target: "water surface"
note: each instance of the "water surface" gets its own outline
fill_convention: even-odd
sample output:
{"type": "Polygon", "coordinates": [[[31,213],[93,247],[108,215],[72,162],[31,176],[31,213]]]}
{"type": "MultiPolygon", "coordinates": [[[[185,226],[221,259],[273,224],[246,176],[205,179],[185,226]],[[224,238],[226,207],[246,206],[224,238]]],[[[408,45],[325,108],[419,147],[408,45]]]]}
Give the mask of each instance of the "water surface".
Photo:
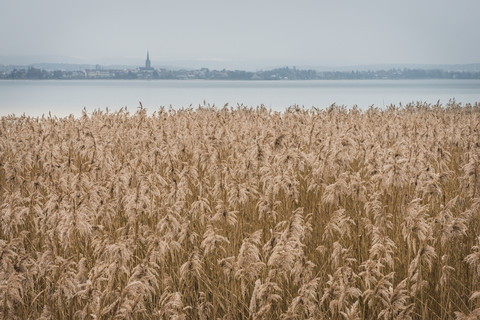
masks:
{"type": "Polygon", "coordinates": [[[50,112],[58,116],[66,116],[72,114],[79,117],[84,107],[89,112],[98,109],[116,110],[125,107],[134,112],[141,102],[151,113],[161,106],[178,108],[192,106],[196,107],[204,101],[217,106],[242,104],[250,106],[264,105],[273,110],[281,111],[293,105],[308,107],[326,108],[334,103],[351,107],[356,105],[362,110],[372,105],[383,108],[391,104],[404,104],[414,101],[435,103],[439,100],[444,104],[453,99],[462,104],[480,102],[480,80],[324,80],[302,81],[223,81],[201,80],[41,80],[0,80],[0,116],[9,114],[38,116],[50,112]]]}

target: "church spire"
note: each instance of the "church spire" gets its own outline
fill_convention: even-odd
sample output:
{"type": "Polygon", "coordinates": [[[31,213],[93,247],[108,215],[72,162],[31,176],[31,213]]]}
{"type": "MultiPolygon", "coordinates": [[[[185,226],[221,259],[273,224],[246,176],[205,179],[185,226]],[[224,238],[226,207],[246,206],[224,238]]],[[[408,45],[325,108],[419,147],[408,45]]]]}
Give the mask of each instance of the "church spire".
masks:
{"type": "Polygon", "coordinates": [[[145,69],[151,69],[151,63],[149,57],[149,52],[147,49],[147,58],[145,64],[145,69]]]}

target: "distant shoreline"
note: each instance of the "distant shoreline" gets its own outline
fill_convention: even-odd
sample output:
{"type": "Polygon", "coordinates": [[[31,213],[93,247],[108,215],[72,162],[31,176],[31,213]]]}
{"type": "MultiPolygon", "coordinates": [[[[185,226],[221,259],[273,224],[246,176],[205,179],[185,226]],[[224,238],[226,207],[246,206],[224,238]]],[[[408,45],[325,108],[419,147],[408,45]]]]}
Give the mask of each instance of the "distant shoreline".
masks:
{"type": "Polygon", "coordinates": [[[310,80],[403,80],[444,79],[452,80],[457,79],[480,79],[480,71],[449,71],[438,69],[397,69],[366,71],[317,71],[310,69],[300,69],[287,67],[261,71],[227,70],[211,70],[207,68],[192,70],[173,70],[148,68],[126,69],[104,69],[100,67],[93,69],[78,70],[74,71],[56,70],[52,71],[31,67],[0,71],[0,80],[143,80],[232,80],[255,81],[310,80]]]}
{"type": "Polygon", "coordinates": [[[404,78],[400,79],[388,78],[362,79],[262,79],[258,80],[244,79],[139,79],[117,79],[107,78],[85,79],[12,79],[0,78],[0,82],[4,82],[11,81],[15,82],[20,81],[43,82],[51,82],[55,81],[64,82],[74,82],[72,81],[87,82],[112,81],[117,82],[133,82],[137,81],[158,82],[170,81],[179,82],[186,82],[190,81],[207,82],[253,82],[251,83],[260,82],[310,82],[323,81],[327,82],[342,81],[358,81],[362,82],[377,81],[390,81],[394,82],[401,81],[426,81],[430,80],[449,81],[471,81],[480,80],[480,78],[404,78]]]}

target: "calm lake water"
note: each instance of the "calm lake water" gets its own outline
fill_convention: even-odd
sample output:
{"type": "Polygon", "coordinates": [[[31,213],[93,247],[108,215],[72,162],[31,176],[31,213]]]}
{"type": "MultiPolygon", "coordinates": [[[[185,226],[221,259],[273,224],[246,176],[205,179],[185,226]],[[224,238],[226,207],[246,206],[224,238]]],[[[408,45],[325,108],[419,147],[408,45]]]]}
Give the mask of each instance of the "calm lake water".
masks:
{"type": "Polygon", "coordinates": [[[192,106],[196,107],[204,101],[217,106],[242,104],[255,107],[262,104],[273,110],[281,111],[295,104],[306,107],[326,108],[334,103],[351,107],[355,105],[364,110],[370,106],[385,107],[391,104],[404,104],[414,101],[424,101],[435,104],[439,99],[444,104],[453,98],[462,104],[480,102],[480,80],[341,80],[295,81],[245,81],[173,80],[66,80],[62,81],[48,80],[41,81],[27,80],[0,80],[0,116],[11,114],[39,116],[50,111],[56,116],[80,115],[84,107],[90,112],[97,109],[117,110],[126,106],[132,113],[139,105],[139,100],[151,113],[161,106],[178,108],[192,106]]]}

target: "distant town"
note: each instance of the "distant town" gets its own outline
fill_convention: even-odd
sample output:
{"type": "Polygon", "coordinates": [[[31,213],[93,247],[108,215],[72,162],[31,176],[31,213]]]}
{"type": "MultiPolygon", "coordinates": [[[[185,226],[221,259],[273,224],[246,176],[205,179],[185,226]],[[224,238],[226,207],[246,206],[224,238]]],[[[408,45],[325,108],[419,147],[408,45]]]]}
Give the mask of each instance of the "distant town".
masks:
{"type": "Polygon", "coordinates": [[[126,80],[141,79],[153,79],[192,80],[198,79],[213,80],[355,80],[408,79],[480,79],[480,71],[452,71],[440,69],[412,69],[408,68],[381,70],[324,71],[318,71],[311,69],[298,69],[294,67],[285,67],[259,71],[229,70],[212,70],[205,68],[190,70],[186,69],[172,70],[164,68],[152,68],[148,51],[145,66],[134,68],[106,68],[99,65],[81,70],[48,70],[33,66],[3,66],[0,70],[0,79],[7,79],[14,80],[18,79],[39,80],[49,79],[66,80],[95,79],[122,79],[126,80]]]}

